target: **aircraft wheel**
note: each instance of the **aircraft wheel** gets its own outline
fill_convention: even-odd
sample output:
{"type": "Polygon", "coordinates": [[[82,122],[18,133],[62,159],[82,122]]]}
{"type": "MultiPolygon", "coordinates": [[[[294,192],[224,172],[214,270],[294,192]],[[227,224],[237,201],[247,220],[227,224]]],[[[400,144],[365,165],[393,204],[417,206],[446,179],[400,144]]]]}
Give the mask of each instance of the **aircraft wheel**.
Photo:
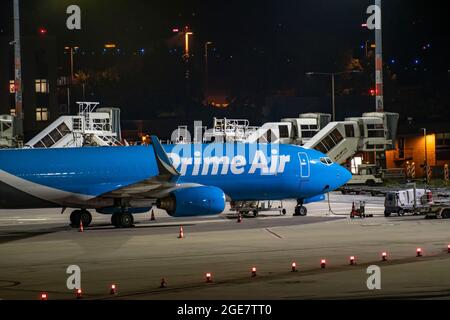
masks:
{"type": "Polygon", "coordinates": [[[118,228],[119,226],[118,220],[119,216],[119,215],[120,214],[116,213],[112,215],[111,218],[111,223],[114,227],[118,228]]]}
{"type": "Polygon", "coordinates": [[[450,209],[444,209],[441,214],[442,219],[450,219],[450,209]]]}
{"type": "Polygon", "coordinates": [[[295,208],[295,212],[294,216],[306,216],[307,214],[307,208],[303,206],[298,206],[295,208]]]}
{"type": "Polygon", "coordinates": [[[92,220],[92,216],[90,212],[86,210],[81,210],[81,220],[83,223],[83,227],[87,227],[91,224],[92,220]]]}
{"type": "Polygon", "coordinates": [[[405,214],[404,210],[400,209],[398,212],[398,216],[404,216],[405,214]]]}
{"type": "Polygon", "coordinates": [[[303,206],[301,207],[300,208],[300,216],[306,216],[307,214],[307,208],[303,206]]]}
{"type": "Polygon", "coordinates": [[[74,228],[79,228],[82,214],[82,211],[80,210],[76,210],[72,212],[70,216],[71,227],[74,228]]]}
{"type": "Polygon", "coordinates": [[[118,217],[118,224],[120,228],[129,228],[133,227],[134,221],[132,214],[128,213],[121,213],[118,217]]]}

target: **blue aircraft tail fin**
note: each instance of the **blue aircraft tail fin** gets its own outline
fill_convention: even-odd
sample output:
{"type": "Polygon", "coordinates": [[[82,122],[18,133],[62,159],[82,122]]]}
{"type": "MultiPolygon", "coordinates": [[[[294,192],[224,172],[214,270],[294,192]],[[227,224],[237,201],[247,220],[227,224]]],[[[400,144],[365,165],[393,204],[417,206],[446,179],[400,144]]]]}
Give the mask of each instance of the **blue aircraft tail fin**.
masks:
{"type": "Polygon", "coordinates": [[[156,136],[151,136],[151,143],[153,147],[155,154],[155,156],[160,174],[163,174],[173,176],[180,176],[180,174],[175,168],[172,164],[167,154],[163,148],[159,140],[156,136]]]}

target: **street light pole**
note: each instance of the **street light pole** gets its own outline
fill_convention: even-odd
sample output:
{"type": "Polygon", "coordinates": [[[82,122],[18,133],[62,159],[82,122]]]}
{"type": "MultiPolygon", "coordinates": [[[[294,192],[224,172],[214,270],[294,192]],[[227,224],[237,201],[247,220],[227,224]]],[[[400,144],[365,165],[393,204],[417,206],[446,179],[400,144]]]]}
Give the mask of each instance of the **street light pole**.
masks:
{"type": "Polygon", "coordinates": [[[21,51],[20,26],[20,21],[19,0],[14,0],[13,4],[14,26],[14,59],[15,81],[15,109],[17,120],[15,129],[18,140],[22,140],[24,135],[23,128],[23,122],[24,118],[23,109],[23,95],[22,74],[21,51]]]}
{"type": "Polygon", "coordinates": [[[424,144],[425,150],[424,165],[426,180],[427,185],[429,183],[428,178],[428,162],[427,145],[427,132],[426,128],[422,128],[424,135],[424,144]]]}
{"type": "Polygon", "coordinates": [[[381,9],[381,0],[375,0],[375,4],[379,11],[379,16],[376,17],[381,21],[377,21],[375,29],[375,46],[376,44],[375,53],[375,63],[376,97],[376,112],[384,112],[384,104],[383,81],[383,75],[382,44],[382,32],[381,9]]]}
{"type": "Polygon", "coordinates": [[[71,104],[71,99],[70,86],[72,86],[74,82],[75,78],[74,77],[74,49],[76,50],[79,48],[76,46],[67,46],[66,45],[65,50],[69,50],[70,55],[69,60],[70,58],[70,80],[68,84],[67,85],[67,104],[68,104],[67,108],[68,114],[70,114],[71,104]]]}
{"type": "Polygon", "coordinates": [[[206,104],[208,107],[209,103],[209,79],[208,60],[208,45],[210,45],[213,43],[209,41],[205,43],[205,96],[206,104]]]}
{"type": "Polygon", "coordinates": [[[185,27],[184,38],[185,36],[185,52],[184,57],[186,65],[185,79],[186,83],[186,93],[188,97],[190,94],[190,52],[189,37],[193,35],[193,32],[189,31],[189,27],[185,27]]]}
{"type": "Polygon", "coordinates": [[[74,79],[74,66],[73,51],[73,47],[70,47],[70,65],[71,79],[72,83],[74,79]]]}
{"type": "Polygon", "coordinates": [[[332,118],[333,122],[336,121],[336,115],[335,96],[335,76],[338,75],[346,74],[351,73],[358,73],[361,71],[357,70],[353,70],[349,71],[337,72],[330,73],[316,72],[307,72],[306,75],[309,76],[316,75],[329,76],[331,77],[332,87],[332,93],[331,91],[332,99],[332,118]]]}
{"type": "Polygon", "coordinates": [[[332,82],[332,118],[333,122],[336,121],[336,116],[335,99],[335,74],[333,73],[331,74],[332,82]]]}

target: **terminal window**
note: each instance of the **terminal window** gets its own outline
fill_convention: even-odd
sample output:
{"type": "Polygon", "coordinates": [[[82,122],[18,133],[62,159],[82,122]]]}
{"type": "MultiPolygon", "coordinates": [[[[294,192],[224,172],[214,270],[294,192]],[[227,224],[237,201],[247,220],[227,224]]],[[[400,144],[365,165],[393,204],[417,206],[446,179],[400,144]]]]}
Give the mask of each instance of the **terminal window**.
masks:
{"type": "Polygon", "coordinates": [[[14,80],[10,80],[9,83],[9,92],[12,94],[14,94],[16,91],[15,81],[14,80]]]}
{"type": "Polygon", "coordinates": [[[36,121],[48,121],[48,109],[46,108],[36,108],[36,121]]]}
{"type": "Polygon", "coordinates": [[[36,93],[47,93],[49,92],[49,88],[48,81],[45,79],[36,79],[35,81],[36,93]]]}

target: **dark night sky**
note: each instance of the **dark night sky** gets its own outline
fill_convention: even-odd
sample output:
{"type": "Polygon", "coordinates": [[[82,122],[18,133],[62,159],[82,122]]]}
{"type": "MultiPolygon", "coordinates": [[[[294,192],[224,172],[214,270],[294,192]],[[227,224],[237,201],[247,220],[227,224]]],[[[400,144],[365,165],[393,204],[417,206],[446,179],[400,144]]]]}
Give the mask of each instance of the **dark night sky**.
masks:
{"type": "MultiPolygon", "coordinates": [[[[22,0],[23,34],[35,34],[38,26],[47,26],[49,34],[56,35],[63,42],[73,42],[97,47],[107,41],[115,41],[124,47],[144,47],[162,41],[170,36],[170,31],[174,26],[190,25],[196,34],[194,41],[201,43],[207,39],[214,40],[216,46],[229,53],[236,55],[254,46],[270,49],[276,46],[277,49],[301,53],[305,57],[304,64],[308,65],[323,62],[341,48],[358,46],[362,39],[371,37],[358,26],[365,20],[365,8],[373,1],[361,0],[344,0],[334,1],[328,0],[234,1],[210,1],[192,0],[188,1],[100,0],[22,0]],[[82,9],[83,29],[79,32],[68,31],[65,27],[65,8],[70,4],[78,4],[82,9]]],[[[431,42],[446,49],[441,55],[448,55],[448,43],[450,39],[450,28],[447,23],[445,5],[446,1],[418,1],[391,0],[383,2],[383,19],[385,56],[399,56],[405,59],[413,59],[421,53],[420,48],[423,44],[431,42]]],[[[12,0],[1,0],[1,16],[0,27],[8,34],[12,29],[10,12],[12,0]]]]}
{"type": "MultiPolygon", "coordinates": [[[[214,41],[211,57],[211,81],[219,83],[250,82],[259,82],[264,93],[269,95],[272,89],[303,81],[305,71],[340,71],[342,59],[346,51],[363,53],[360,46],[366,40],[373,40],[373,33],[360,27],[367,17],[365,10],[374,1],[360,0],[239,0],[218,1],[212,0],[167,1],[121,0],[21,0],[23,35],[36,35],[39,26],[46,26],[49,36],[55,36],[61,49],[68,44],[78,45],[89,50],[100,50],[105,42],[115,42],[124,50],[166,50],[168,41],[173,37],[172,28],[189,25],[195,34],[193,38],[193,53],[197,56],[198,82],[201,83],[203,44],[207,41],[214,41]],[[82,31],[68,31],[65,26],[66,6],[76,4],[82,8],[82,31]]],[[[383,33],[384,57],[386,65],[395,58],[396,73],[404,73],[403,80],[416,79],[421,86],[426,79],[429,86],[436,87],[443,86],[448,94],[450,62],[450,27],[447,20],[447,1],[441,0],[429,1],[383,0],[383,33]],[[425,72],[413,75],[409,72],[416,67],[425,72]],[[417,58],[420,62],[418,66],[413,63],[417,58]],[[430,48],[422,48],[429,44],[430,48]]],[[[12,0],[0,0],[0,35],[12,35],[12,0]]],[[[163,90],[173,80],[164,78],[165,74],[179,72],[170,68],[173,60],[167,60],[156,73],[155,80],[147,79],[153,88],[159,85],[165,95],[170,94],[170,90],[163,90]]],[[[134,88],[133,96],[124,98],[127,104],[138,104],[147,98],[148,87],[140,90],[134,88]]],[[[98,58],[92,58],[92,62],[79,60],[83,63],[97,64],[98,58]]],[[[147,59],[164,60],[163,56],[153,56],[147,59]]],[[[324,94],[324,88],[318,88],[316,94],[324,94]]],[[[158,69],[157,61],[151,68],[158,69]]]]}

